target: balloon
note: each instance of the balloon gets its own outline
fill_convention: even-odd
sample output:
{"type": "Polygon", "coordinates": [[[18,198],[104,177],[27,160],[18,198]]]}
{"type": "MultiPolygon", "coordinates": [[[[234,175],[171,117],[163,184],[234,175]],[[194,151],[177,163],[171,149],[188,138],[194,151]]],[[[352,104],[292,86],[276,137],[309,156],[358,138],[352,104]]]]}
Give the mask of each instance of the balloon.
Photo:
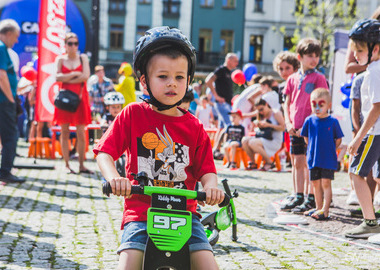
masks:
{"type": "Polygon", "coordinates": [[[348,109],[349,107],[350,102],[350,98],[346,96],[346,98],[342,100],[342,102],[341,103],[344,108],[348,109]]]}
{"type": "Polygon", "coordinates": [[[240,70],[234,70],[236,71],[232,72],[231,77],[232,81],[240,86],[241,85],[245,83],[245,78],[244,73],[240,70]]]}
{"type": "Polygon", "coordinates": [[[38,70],[38,58],[36,58],[33,62],[33,68],[36,70],[38,70]]]}
{"type": "Polygon", "coordinates": [[[32,69],[34,68],[26,65],[22,67],[20,71],[21,76],[24,76],[25,73],[30,70],[34,70],[32,69]]]}
{"type": "Polygon", "coordinates": [[[245,76],[246,81],[250,81],[253,75],[257,73],[257,67],[255,65],[251,63],[247,63],[243,68],[243,72],[245,76]]]}
{"type": "Polygon", "coordinates": [[[343,83],[340,89],[343,94],[347,96],[350,96],[351,87],[352,85],[352,81],[350,81],[346,82],[344,85],[343,83]]]}
{"type": "Polygon", "coordinates": [[[23,77],[30,81],[34,81],[37,77],[37,72],[32,68],[28,70],[23,74],[23,77]]]}

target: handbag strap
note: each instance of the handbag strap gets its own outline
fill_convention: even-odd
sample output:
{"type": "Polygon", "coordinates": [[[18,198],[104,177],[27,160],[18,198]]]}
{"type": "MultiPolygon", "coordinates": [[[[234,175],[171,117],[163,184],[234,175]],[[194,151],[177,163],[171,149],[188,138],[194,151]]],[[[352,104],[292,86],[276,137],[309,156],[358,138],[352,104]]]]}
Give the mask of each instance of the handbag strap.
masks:
{"type": "MultiPolygon", "coordinates": [[[[79,99],[81,100],[82,99],[82,95],[84,83],[83,81],[81,84],[81,86],[79,94],[79,99]]],[[[80,62],[82,66],[82,72],[83,70],[83,63],[82,56],[80,53],[80,57],[78,58],[80,58],[80,62]]]]}

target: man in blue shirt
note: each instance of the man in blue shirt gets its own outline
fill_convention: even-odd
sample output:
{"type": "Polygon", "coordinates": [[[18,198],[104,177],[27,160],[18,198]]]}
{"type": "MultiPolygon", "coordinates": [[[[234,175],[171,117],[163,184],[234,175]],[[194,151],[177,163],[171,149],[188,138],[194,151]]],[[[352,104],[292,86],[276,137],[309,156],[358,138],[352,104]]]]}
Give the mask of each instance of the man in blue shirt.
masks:
{"type": "Polygon", "coordinates": [[[17,41],[20,34],[20,28],[16,21],[9,19],[0,21],[0,101],[0,135],[2,143],[2,155],[0,173],[0,180],[9,183],[21,183],[25,181],[11,174],[11,170],[13,166],[13,162],[16,154],[17,141],[18,137],[17,123],[16,102],[17,76],[12,62],[7,49],[12,48],[17,41]]]}

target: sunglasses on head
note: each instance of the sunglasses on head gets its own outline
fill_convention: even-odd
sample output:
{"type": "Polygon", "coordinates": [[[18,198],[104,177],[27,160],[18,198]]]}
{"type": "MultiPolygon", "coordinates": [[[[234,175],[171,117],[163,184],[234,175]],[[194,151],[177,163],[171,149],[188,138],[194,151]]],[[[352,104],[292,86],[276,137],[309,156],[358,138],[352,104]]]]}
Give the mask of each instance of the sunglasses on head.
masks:
{"type": "Polygon", "coordinates": [[[68,47],[69,46],[74,46],[72,45],[77,46],[79,45],[79,42],[67,42],[68,47]]]}

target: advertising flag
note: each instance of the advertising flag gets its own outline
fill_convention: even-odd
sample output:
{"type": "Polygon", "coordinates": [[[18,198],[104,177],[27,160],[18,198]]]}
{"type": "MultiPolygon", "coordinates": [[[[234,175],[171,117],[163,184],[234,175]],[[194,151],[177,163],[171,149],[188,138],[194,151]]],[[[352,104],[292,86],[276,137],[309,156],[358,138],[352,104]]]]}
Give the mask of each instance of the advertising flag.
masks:
{"type": "Polygon", "coordinates": [[[64,41],[66,30],[66,0],[41,0],[40,5],[39,33],[38,44],[38,74],[35,111],[35,120],[38,121],[49,122],[53,120],[54,110],[54,97],[59,90],[60,86],[58,82],[56,82],[56,71],[55,58],[64,52],[64,41]]]}

